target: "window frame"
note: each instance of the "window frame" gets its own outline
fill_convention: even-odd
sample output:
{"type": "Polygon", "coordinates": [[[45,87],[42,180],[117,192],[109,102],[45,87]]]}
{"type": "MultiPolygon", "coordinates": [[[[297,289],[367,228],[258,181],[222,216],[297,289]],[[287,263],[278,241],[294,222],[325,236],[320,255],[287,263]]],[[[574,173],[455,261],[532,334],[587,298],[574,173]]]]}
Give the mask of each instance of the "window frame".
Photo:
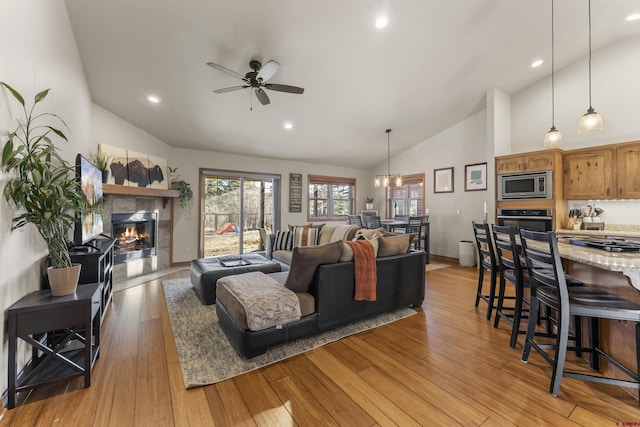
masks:
{"type": "Polygon", "coordinates": [[[316,221],[343,221],[347,220],[347,215],[354,214],[355,210],[356,190],[356,179],[354,178],[317,175],[308,174],[307,191],[307,219],[309,222],[316,221]],[[345,215],[333,216],[333,194],[332,187],[335,185],[343,185],[350,186],[350,196],[348,201],[349,209],[349,213],[345,215]],[[312,216],[312,200],[326,200],[328,216],[324,217],[312,216]],[[311,185],[328,185],[327,199],[315,198],[310,197],[311,189],[311,185]]]}
{"type": "MultiPolygon", "coordinates": [[[[422,191],[421,197],[422,199],[422,208],[420,211],[420,202],[418,207],[419,211],[413,216],[424,216],[426,202],[424,185],[425,187],[425,173],[420,174],[402,175],[403,184],[402,187],[405,187],[407,196],[403,199],[408,209],[410,206],[412,200],[420,200],[420,199],[408,197],[409,193],[408,188],[409,185],[421,185],[422,191]]],[[[393,194],[393,186],[388,186],[385,192],[386,201],[385,205],[386,211],[386,218],[392,219],[394,215],[393,200],[392,196],[393,194]]]]}

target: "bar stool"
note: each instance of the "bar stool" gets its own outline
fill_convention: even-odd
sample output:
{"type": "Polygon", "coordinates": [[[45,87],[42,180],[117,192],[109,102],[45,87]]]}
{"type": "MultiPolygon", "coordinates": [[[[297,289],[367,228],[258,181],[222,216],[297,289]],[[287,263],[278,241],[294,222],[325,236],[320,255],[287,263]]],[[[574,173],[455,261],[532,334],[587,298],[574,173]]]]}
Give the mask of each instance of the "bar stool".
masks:
{"type": "Polygon", "coordinates": [[[488,224],[483,224],[472,222],[473,229],[479,257],[479,274],[475,305],[477,307],[481,299],[488,303],[486,319],[490,320],[494,306],[495,293],[498,268],[496,257],[488,224]],[[489,294],[483,294],[484,274],[487,269],[491,273],[489,294]]]}
{"type": "Polygon", "coordinates": [[[527,363],[532,347],[553,367],[549,391],[556,397],[559,393],[561,379],[565,377],[640,389],[638,373],[630,370],[604,351],[599,345],[599,319],[628,321],[635,322],[635,336],[636,366],[640,368],[640,305],[599,289],[586,287],[569,287],[563,272],[556,237],[553,232],[538,232],[520,229],[520,239],[531,281],[530,318],[537,316],[540,304],[558,312],[558,330],[553,344],[536,341],[536,322],[529,322],[522,357],[523,362],[527,363]],[[590,353],[590,367],[596,371],[600,366],[600,357],[604,357],[610,365],[617,367],[632,380],[624,380],[603,375],[589,374],[565,370],[565,362],[570,330],[570,320],[572,316],[587,318],[589,326],[589,347],[581,349],[590,353]]]}

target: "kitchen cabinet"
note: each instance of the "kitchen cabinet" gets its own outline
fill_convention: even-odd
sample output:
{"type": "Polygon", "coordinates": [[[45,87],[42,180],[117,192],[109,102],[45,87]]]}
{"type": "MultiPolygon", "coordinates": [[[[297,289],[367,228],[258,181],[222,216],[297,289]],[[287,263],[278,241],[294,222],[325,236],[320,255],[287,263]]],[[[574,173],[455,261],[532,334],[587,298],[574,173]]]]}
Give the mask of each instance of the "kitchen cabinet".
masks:
{"type": "Polygon", "coordinates": [[[625,199],[640,199],[640,144],[634,144],[616,148],[617,192],[617,197],[625,199]]]}
{"type": "Polygon", "coordinates": [[[497,157],[496,160],[496,175],[505,174],[527,172],[554,170],[556,153],[555,150],[546,150],[544,151],[534,152],[522,154],[497,157]]]}
{"type": "Polygon", "coordinates": [[[568,200],[614,199],[640,199],[640,176],[638,172],[640,168],[640,142],[609,145],[569,151],[565,153],[563,160],[563,186],[564,198],[568,200]]]}
{"type": "Polygon", "coordinates": [[[563,162],[563,193],[565,199],[574,200],[603,199],[609,199],[613,197],[612,191],[613,187],[613,167],[614,149],[610,148],[595,148],[564,155],[563,162]]]}

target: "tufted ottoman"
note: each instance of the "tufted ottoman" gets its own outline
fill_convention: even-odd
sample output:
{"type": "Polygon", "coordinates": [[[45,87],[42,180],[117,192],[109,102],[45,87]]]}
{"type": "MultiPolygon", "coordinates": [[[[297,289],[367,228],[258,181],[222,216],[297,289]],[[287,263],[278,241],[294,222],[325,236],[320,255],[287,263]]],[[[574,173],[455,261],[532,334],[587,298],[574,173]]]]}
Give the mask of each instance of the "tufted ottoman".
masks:
{"type": "Polygon", "coordinates": [[[265,273],[281,272],[281,266],[278,262],[269,260],[258,254],[250,254],[243,254],[243,259],[249,261],[250,265],[240,266],[226,267],[222,265],[217,257],[196,259],[191,262],[190,276],[193,287],[201,302],[206,305],[213,304],[216,302],[216,284],[218,279],[222,277],[250,272],[259,271],[265,273]]]}

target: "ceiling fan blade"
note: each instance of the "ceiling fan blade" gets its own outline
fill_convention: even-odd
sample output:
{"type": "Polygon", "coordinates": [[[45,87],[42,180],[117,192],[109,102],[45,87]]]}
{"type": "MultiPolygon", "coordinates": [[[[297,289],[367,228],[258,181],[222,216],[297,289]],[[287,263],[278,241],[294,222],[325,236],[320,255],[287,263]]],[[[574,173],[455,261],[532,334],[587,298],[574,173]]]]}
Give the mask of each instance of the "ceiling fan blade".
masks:
{"type": "Polygon", "coordinates": [[[259,101],[262,105],[266,105],[270,104],[270,101],[268,95],[261,88],[257,88],[255,91],[256,96],[259,101]]]}
{"type": "Polygon", "coordinates": [[[278,84],[265,84],[264,87],[271,90],[277,91],[297,94],[301,94],[304,92],[304,88],[294,86],[278,84]]]}
{"type": "Polygon", "coordinates": [[[257,80],[264,82],[268,81],[271,78],[276,74],[280,67],[279,63],[273,60],[270,60],[265,64],[261,67],[256,77],[257,80]]]}
{"type": "Polygon", "coordinates": [[[231,75],[244,81],[246,81],[246,77],[230,69],[218,64],[212,62],[208,62],[207,65],[211,66],[211,67],[224,72],[231,75]]]}
{"type": "Polygon", "coordinates": [[[243,86],[236,86],[230,87],[214,90],[215,93],[224,93],[238,90],[250,87],[246,85],[241,85],[243,86]]]}

